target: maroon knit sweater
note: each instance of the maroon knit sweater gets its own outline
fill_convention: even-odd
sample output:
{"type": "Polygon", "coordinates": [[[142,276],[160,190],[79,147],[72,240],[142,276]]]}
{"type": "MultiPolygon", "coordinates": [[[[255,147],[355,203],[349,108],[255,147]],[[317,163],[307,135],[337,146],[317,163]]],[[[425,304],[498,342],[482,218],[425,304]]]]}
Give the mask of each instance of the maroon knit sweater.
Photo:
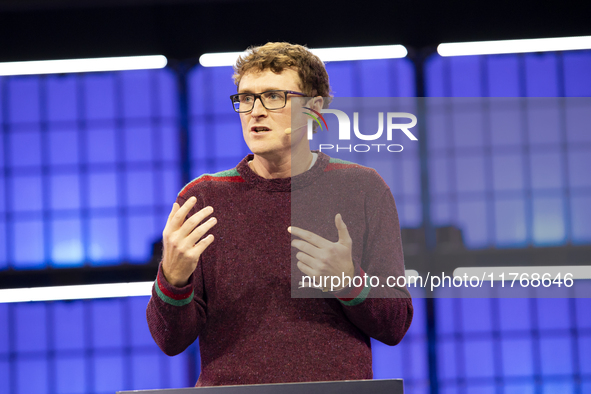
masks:
{"type": "Polygon", "coordinates": [[[202,256],[186,287],[177,288],[167,283],[160,268],[147,309],[148,324],[156,344],[168,355],[175,355],[183,351],[199,337],[201,357],[201,373],[196,386],[363,379],[373,378],[369,336],[390,345],[398,344],[410,326],[413,310],[407,289],[360,288],[346,288],[328,298],[292,298],[292,287],[295,283],[293,296],[324,295],[316,289],[296,289],[302,274],[295,265],[297,249],[291,247],[291,237],[286,228],[293,225],[313,232],[332,241],[339,239],[333,217],[340,212],[353,240],[353,258],[356,274],[378,275],[384,280],[387,275],[405,275],[397,212],[390,190],[375,170],[334,159],[320,153],[316,162],[310,170],[293,178],[265,179],[255,174],[248,166],[249,155],[234,169],[211,175],[204,175],[191,182],[179,194],[177,201],[181,205],[192,195],[198,200],[190,215],[207,205],[213,206],[218,223],[211,231],[215,239],[202,256]],[[393,290],[398,298],[372,298],[392,295],[393,290]]]}

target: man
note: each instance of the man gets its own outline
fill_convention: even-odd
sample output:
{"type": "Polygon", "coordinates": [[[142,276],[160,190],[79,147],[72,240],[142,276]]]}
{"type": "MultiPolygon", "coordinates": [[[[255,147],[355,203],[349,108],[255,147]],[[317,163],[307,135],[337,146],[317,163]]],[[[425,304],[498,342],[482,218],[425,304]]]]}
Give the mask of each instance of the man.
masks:
{"type": "Polygon", "coordinates": [[[304,47],[285,43],[269,43],[261,47],[251,48],[247,56],[238,60],[234,77],[239,93],[232,96],[235,111],[239,113],[245,141],[253,154],[242,160],[235,169],[199,177],[183,188],[174,204],[163,233],[164,253],[147,311],[148,324],[156,342],[167,355],[179,354],[199,337],[202,370],[196,386],[360,379],[372,379],[370,336],[391,345],[397,344],[409,328],[413,311],[409,295],[405,288],[393,289],[398,296],[391,298],[371,298],[386,294],[384,290],[366,285],[338,285],[331,294],[311,288],[297,288],[303,277],[337,276],[350,278],[368,273],[384,279],[386,275],[404,276],[398,219],[391,191],[374,170],[331,158],[319,152],[311,152],[304,127],[292,127],[292,109],[298,97],[313,97],[305,103],[310,108],[321,109],[330,95],[328,76],[322,62],[304,47]],[[293,293],[299,297],[329,295],[324,298],[292,298],[293,293]]]}

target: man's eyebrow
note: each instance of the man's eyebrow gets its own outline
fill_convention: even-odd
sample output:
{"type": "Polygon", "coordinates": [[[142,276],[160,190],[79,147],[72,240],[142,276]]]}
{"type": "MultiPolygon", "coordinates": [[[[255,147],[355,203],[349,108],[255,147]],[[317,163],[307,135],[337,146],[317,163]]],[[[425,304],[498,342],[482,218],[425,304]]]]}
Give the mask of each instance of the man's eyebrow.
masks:
{"type": "MultiPolygon", "coordinates": [[[[261,92],[258,93],[268,92],[267,91],[285,90],[287,89],[282,89],[273,87],[271,88],[267,88],[261,92]]],[[[238,93],[256,93],[249,89],[243,89],[245,90],[240,89],[239,88],[238,93]]]]}

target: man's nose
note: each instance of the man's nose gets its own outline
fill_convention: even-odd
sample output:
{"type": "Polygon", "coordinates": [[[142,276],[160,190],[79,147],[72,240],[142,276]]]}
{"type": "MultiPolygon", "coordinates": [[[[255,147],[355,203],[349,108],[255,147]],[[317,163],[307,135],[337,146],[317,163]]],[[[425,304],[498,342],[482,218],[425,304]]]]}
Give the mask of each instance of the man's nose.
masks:
{"type": "Polygon", "coordinates": [[[254,101],[253,108],[251,114],[253,116],[258,116],[265,115],[267,110],[266,109],[263,105],[262,102],[262,98],[260,97],[256,97],[254,101]]]}

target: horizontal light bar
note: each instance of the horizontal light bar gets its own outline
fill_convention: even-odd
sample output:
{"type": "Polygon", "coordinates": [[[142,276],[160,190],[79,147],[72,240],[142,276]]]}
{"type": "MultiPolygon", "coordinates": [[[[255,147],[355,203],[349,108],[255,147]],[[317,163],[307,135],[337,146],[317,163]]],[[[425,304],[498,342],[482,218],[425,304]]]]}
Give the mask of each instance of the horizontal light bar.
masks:
{"type": "Polygon", "coordinates": [[[206,53],[200,56],[199,61],[200,64],[205,67],[212,67],[233,66],[236,62],[239,56],[243,56],[247,55],[247,52],[226,52],[224,53],[206,53]]]}
{"type": "Polygon", "coordinates": [[[437,48],[438,54],[445,57],[454,56],[485,55],[500,54],[538,52],[578,50],[591,49],[591,36],[579,36],[577,37],[549,38],[532,39],[510,40],[488,41],[455,43],[442,43],[437,48]]]}
{"type": "Polygon", "coordinates": [[[521,267],[459,267],[454,270],[453,276],[462,277],[467,274],[468,278],[475,276],[482,278],[486,281],[490,281],[492,276],[493,280],[497,281],[502,280],[504,274],[504,281],[512,280],[517,273],[519,279],[523,273],[530,279],[533,274],[539,274],[541,279],[546,273],[553,281],[559,273],[562,281],[566,274],[570,274],[569,278],[574,279],[591,279],[591,266],[523,266],[521,267]]]}
{"type": "Polygon", "coordinates": [[[406,283],[408,284],[412,284],[416,283],[417,279],[419,276],[419,275],[418,271],[412,269],[408,269],[406,270],[405,271],[406,283]]]}
{"type": "Polygon", "coordinates": [[[88,285],[59,286],[11,289],[0,289],[0,303],[9,303],[39,301],[49,301],[66,300],[87,299],[106,298],[140,296],[150,296],[153,282],[133,282],[129,283],[98,284],[88,285]]]}
{"type": "Polygon", "coordinates": [[[407,49],[402,45],[383,45],[381,46],[346,47],[338,48],[329,48],[311,49],[310,51],[319,57],[323,62],[338,61],[369,60],[380,59],[403,58],[408,54],[407,49]]]}
{"type": "MultiPolygon", "coordinates": [[[[0,303],[11,303],[41,301],[49,301],[87,299],[108,298],[139,296],[150,296],[154,281],[148,282],[138,282],[88,285],[58,286],[48,287],[23,288],[13,289],[0,289],[0,303]]],[[[406,270],[405,274],[407,278],[410,276],[415,277],[419,275],[416,270],[406,270]]]]}
{"type": "Polygon", "coordinates": [[[98,58],[55,60],[32,61],[16,62],[8,62],[0,63],[0,76],[32,75],[43,74],[55,74],[112,71],[150,69],[157,69],[164,68],[167,63],[166,57],[162,55],[154,55],[150,56],[141,56],[119,57],[98,58]]]}
{"type": "MultiPolygon", "coordinates": [[[[324,62],[382,59],[401,58],[405,57],[408,53],[406,49],[403,45],[383,45],[379,46],[344,47],[336,48],[326,48],[310,49],[310,51],[316,55],[324,62]]],[[[225,53],[207,53],[200,56],[199,61],[202,66],[207,67],[234,66],[239,56],[247,55],[247,52],[227,52],[225,53]]]]}

